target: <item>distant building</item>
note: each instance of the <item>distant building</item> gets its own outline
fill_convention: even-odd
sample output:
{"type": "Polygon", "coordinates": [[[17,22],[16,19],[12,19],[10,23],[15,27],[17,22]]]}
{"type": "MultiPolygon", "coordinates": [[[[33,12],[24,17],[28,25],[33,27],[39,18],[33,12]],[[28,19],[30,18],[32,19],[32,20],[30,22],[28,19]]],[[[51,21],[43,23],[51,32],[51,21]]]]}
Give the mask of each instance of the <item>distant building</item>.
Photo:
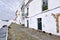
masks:
{"type": "Polygon", "coordinates": [[[16,23],[19,24],[25,24],[24,13],[24,5],[25,5],[23,1],[22,5],[19,5],[21,6],[17,9],[16,14],[16,23]]]}
{"type": "Polygon", "coordinates": [[[20,7],[19,7],[16,12],[16,20],[15,20],[17,24],[20,24],[20,18],[21,20],[20,15],[20,7]]]}
{"type": "Polygon", "coordinates": [[[44,31],[48,33],[51,33],[56,35],[60,35],[60,25],[59,24],[60,24],[60,0],[24,0],[24,6],[22,5],[23,7],[21,8],[23,10],[24,10],[23,13],[20,14],[23,14],[24,16],[22,20],[25,20],[23,21],[23,24],[25,24],[25,27],[37,29],[36,30],[41,30],[41,31],[44,31]],[[23,8],[23,9],[22,8],[23,8]]]}

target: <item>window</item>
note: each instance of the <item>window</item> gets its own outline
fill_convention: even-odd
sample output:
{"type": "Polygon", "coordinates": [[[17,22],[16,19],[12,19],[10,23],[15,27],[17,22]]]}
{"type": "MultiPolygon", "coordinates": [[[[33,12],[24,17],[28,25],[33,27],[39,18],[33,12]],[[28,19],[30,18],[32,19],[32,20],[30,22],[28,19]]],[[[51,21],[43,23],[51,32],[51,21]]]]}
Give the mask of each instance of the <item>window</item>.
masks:
{"type": "Polygon", "coordinates": [[[22,13],[22,16],[24,16],[24,13],[22,13]]]}
{"type": "Polygon", "coordinates": [[[48,9],[48,0],[43,0],[42,8],[42,12],[43,11],[48,9]]]}
{"type": "Polygon", "coordinates": [[[28,9],[27,7],[27,17],[28,15],[29,7],[28,9]]]}

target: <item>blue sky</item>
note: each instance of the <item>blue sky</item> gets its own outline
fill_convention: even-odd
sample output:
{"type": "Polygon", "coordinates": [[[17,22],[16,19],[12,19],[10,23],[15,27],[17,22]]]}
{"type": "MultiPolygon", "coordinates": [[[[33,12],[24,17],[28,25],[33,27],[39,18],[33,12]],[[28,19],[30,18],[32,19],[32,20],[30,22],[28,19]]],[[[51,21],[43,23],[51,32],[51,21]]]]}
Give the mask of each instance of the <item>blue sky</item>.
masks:
{"type": "Polygon", "coordinates": [[[0,0],[0,19],[3,20],[7,20],[12,19],[16,17],[15,14],[16,11],[19,6],[19,4],[20,6],[23,0],[0,0]]]}

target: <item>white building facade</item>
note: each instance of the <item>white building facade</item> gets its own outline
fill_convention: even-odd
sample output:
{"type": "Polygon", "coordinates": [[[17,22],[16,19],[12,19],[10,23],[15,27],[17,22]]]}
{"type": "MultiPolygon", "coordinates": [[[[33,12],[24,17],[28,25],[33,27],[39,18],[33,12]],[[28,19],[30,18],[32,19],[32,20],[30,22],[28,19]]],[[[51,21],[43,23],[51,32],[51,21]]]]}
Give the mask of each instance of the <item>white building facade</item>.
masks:
{"type": "Polygon", "coordinates": [[[26,27],[31,28],[35,28],[33,29],[44,31],[48,33],[51,33],[56,35],[60,35],[60,0],[24,0],[23,5],[22,3],[21,7],[18,8],[16,22],[18,24],[24,24],[25,26],[26,27]]]}
{"type": "Polygon", "coordinates": [[[48,33],[51,33],[56,35],[60,35],[60,0],[27,0],[29,1],[25,0],[25,15],[26,13],[25,17],[26,15],[25,20],[25,26],[31,28],[33,28],[37,30],[40,29],[38,30],[44,31],[48,33]]]}

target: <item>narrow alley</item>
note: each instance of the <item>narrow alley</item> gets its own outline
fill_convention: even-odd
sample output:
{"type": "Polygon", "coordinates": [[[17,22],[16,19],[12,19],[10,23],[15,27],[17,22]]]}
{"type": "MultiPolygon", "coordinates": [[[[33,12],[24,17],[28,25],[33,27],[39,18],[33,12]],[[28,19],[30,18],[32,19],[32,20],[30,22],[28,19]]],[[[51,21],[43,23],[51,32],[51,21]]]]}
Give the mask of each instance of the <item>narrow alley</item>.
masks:
{"type": "Polygon", "coordinates": [[[8,34],[8,40],[60,40],[60,37],[59,36],[51,35],[50,35],[46,33],[41,32],[41,31],[30,28],[27,28],[21,25],[16,24],[12,23],[14,24],[11,24],[8,31],[9,31],[8,34]]]}

